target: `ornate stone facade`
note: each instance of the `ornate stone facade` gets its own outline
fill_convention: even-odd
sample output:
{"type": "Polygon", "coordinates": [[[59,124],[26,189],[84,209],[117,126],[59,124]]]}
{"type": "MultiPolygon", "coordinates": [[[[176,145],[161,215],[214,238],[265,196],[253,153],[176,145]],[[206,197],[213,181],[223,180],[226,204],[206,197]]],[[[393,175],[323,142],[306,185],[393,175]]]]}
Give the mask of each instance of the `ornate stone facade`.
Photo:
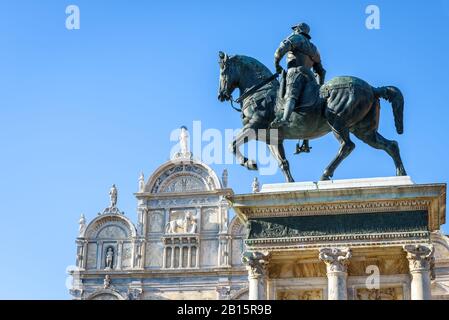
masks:
{"type": "MultiPolygon", "coordinates": [[[[231,220],[229,214],[229,204],[226,198],[233,191],[226,188],[212,169],[203,163],[196,161],[188,150],[184,136],[182,150],[156,170],[145,183],[144,174],[139,176],[137,197],[137,222],[135,226],[118,208],[118,188],[114,185],[109,192],[110,204],[98,216],[87,224],[84,216],[80,219],[79,236],[77,240],[77,271],[72,273],[75,279],[74,286],[70,291],[75,299],[224,299],[247,298],[247,274],[241,260],[241,255],[244,250],[244,228],[236,218],[231,220]]],[[[225,185],[228,178],[226,172],[223,176],[225,185]]]]}
{"type": "Polygon", "coordinates": [[[83,214],[79,221],[79,235],[76,241],[76,270],[71,272],[74,279],[70,292],[74,299],[225,299],[262,299],[305,300],[338,299],[370,300],[449,299],[449,239],[438,230],[445,221],[446,185],[416,185],[403,178],[394,178],[357,181],[337,181],[309,184],[265,185],[252,194],[236,195],[227,187],[228,175],[225,170],[220,180],[212,169],[195,159],[188,149],[184,135],[182,150],[156,170],[146,181],[142,173],[138,179],[137,206],[137,220],[135,225],[118,207],[119,189],[114,185],[109,192],[109,205],[88,223],[83,214]],[[232,205],[236,214],[232,219],[229,213],[232,205]]]}

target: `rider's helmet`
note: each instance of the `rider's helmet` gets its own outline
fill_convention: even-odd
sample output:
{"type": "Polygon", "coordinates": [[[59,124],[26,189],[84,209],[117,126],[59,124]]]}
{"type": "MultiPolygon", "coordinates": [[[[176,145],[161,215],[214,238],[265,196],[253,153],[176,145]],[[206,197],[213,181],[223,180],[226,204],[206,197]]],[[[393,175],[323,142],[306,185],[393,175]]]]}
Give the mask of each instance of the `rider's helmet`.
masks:
{"type": "Polygon", "coordinates": [[[309,25],[303,22],[296,24],[291,27],[292,29],[297,31],[302,34],[309,39],[311,39],[311,36],[309,35],[310,31],[310,29],[309,25]]]}

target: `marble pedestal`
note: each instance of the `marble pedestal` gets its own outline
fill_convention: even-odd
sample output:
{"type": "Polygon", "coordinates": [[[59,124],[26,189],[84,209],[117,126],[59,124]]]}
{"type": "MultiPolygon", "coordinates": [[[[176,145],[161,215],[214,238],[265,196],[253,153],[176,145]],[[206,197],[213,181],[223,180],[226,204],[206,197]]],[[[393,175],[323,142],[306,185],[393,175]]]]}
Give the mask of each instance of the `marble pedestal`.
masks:
{"type": "MultiPolygon", "coordinates": [[[[433,253],[430,235],[445,223],[446,184],[414,184],[409,177],[380,178],[264,185],[259,193],[229,196],[229,200],[241,220],[248,227],[248,237],[245,241],[248,255],[259,255],[270,256],[269,260],[263,260],[264,280],[249,286],[249,297],[271,299],[288,298],[309,299],[315,298],[340,300],[353,299],[431,299],[431,277],[433,253]],[[376,286],[369,285],[370,278],[366,271],[372,269],[378,273],[370,276],[379,278],[376,286]]],[[[252,271],[248,268],[250,278],[252,271]]]]}

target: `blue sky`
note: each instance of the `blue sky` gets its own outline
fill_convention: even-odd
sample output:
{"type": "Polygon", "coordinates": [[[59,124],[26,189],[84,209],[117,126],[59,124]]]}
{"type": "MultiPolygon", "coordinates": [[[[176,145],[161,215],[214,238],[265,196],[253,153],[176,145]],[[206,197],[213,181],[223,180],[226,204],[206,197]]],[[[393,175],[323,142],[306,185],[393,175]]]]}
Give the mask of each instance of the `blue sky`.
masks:
{"type": "MultiPolygon", "coordinates": [[[[320,50],[328,79],[338,75],[354,75],[364,79],[374,86],[395,85],[401,89],[405,97],[405,134],[399,137],[395,132],[390,105],[382,103],[380,131],[385,137],[399,141],[404,162],[410,176],[417,183],[447,182],[449,177],[447,148],[449,109],[446,101],[448,65],[449,0],[436,0],[431,2],[405,1],[181,1],[101,1],[97,0],[49,1],[0,0],[0,177],[0,207],[2,214],[2,231],[0,235],[0,273],[2,277],[0,299],[69,299],[65,285],[66,267],[75,263],[75,242],[80,212],[90,220],[107,205],[109,185],[116,183],[119,190],[119,206],[134,222],[136,202],[132,194],[136,191],[139,172],[143,170],[147,176],[168,158],[173,144],[169,139],[170,132],[181,125],[192,126],[192,121],[201,120],[203,129],[214,128],[221,130],[240,127],[239,115],[217,100],[218,76],[217,52],[222,50],[232,54],[243,54],[255,57],[272,69],[273,53],[282,39],[289,34],[291,24],[304,20],[311,25],[313,40],[320,50]],[[65,7],[71,4],[77,4],[81,11],[81,30],[68,31],[65,27],[65,7]],[[381,30],[367,30],[365,9],[370,3],[380,7],[381,30]]],[[[370,148],[354,138],[357,147],[351,156],[336,170],[335,179],[386,176],[394,175],[393,163],[385,153],[370,148]]],[[[294,142],[287,142],[287,151],[296,181],[317,180],[338,149],[337,141],[330,135],[311,142],[313,153],[293,157],[294,142]]],[[[214,165],[218,173],[228,167],[230,185],[237,192],[249,192],[254,173],[236,165],[214,165]]],[[[261,183],[283,182],[279,171],[275,176],[261,176],[261,183]]]]}

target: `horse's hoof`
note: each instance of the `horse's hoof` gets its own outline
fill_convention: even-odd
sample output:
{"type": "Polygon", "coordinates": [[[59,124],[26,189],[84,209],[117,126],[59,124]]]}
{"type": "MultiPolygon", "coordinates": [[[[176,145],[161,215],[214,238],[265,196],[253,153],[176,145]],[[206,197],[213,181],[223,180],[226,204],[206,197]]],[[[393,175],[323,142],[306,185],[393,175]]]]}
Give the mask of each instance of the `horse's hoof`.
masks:
{"type": "Polygon", "coordinates": [[[407,176],[407,174],[404,168],[401,168],[397,170],[396,175],[397,176],[407,176]]]}
{"type": "Polygon", "coordinates": [[[332,178],[330,176],[326,175],[322,175],[320,179],[320,181],[328,181],[332,178]]]}
{"type": "Polygon", "coordinates": [[[258,170],[257,164],[256,162],[252,160],[248,160],[245,164],[246,167],[250,170],[258,170]]]}

